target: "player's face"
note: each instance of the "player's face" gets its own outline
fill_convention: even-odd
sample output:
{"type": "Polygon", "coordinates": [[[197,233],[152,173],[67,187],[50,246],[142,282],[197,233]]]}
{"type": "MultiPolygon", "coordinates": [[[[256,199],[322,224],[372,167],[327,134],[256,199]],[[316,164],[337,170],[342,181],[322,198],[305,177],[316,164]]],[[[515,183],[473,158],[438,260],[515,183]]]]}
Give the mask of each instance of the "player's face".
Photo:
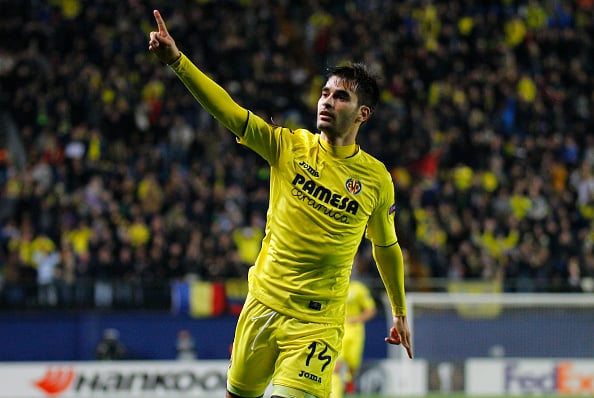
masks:
{"type": "Polygon", "coordinates": [[[337,138],[346,136],[356,131],[361,120],[361,108],[358,104],[358,99],[352,84],[336,76],[331,76],[322,89],[321,95],[318,101],[317,114],[317,128],[329,136],[337,138]]]}

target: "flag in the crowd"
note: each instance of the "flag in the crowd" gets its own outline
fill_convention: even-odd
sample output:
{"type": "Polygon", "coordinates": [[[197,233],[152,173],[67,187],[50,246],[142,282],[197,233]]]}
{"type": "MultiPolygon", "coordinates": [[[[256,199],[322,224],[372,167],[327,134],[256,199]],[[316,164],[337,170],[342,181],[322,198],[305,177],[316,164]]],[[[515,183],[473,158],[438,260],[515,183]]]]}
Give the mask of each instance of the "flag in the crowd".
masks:
{"type": "Polygon", "coordinates": [[[246,299],[248,291],[248,283],[246,279],[230,279],[225,282],[226,299],[227,307],[228,312],[233,315],[239,315],[242,309],[246,299]]]}
{"type": "Polygon", "coordinates": [[[196,281],[194,282],[175,282],[172,287],[172,311],[176,314],[186,314],[195,317],[204,317],[220,315],[224,312],[226,303],[225,296],[225,284],[218,282],[212,282],[196,281]]]}

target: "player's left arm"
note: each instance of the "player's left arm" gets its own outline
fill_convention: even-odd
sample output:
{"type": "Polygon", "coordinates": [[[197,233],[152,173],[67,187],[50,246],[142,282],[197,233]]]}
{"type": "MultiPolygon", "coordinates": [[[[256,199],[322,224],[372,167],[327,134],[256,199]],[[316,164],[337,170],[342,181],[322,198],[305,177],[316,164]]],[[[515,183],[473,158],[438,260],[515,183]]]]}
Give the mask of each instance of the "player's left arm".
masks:
{"type": "Polygon", "coordinates": [[[404,281],[404,260],[401,248],[396,234],[394,217],[396,208],[393,184],[390,175],[386,173],[386,177],[381,187],[380,192],[379,204],[369,219],[366,235],[372,242],[372,253],[387,293],[392,309],[394,324],[386,341],[391,344],[401,344],[405,347],[410,358],[413,356],[410,338],[410,331],[406,317],[406,305],[404,281]]]}
{"type": "Polygon", "coordinates": [[[406,307],[404,281],[404,260],[400,246],[397,242],[389,246],[379,246],[374,244],[372,248],[372,252],[387,293],[392,308],[393,320],[393,326],[390,331],[390,336],[386,337],[385,341],[391,344],[401,344],[406,350],[409,358],[413,358],[410,329],[406,317],[406,307]]]}
{"type": "Polygon", "coordinates": [[[398,242],[388,246],[379,246],[374,244],[372,248],[372,253],[382,280],[385,286],[392,309],[393,316],[406,316],[406,306],[404,280],[404,261],[402,251],[398,242]]]}

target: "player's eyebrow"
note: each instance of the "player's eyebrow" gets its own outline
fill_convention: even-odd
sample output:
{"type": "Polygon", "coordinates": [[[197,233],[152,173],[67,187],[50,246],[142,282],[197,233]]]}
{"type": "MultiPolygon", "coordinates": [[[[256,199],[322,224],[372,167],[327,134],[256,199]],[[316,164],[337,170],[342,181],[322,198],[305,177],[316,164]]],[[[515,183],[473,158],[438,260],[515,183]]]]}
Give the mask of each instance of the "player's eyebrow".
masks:
{"type": "MultiPolygon", "coordinates": [[[[337,88],[337,89],[334,90],[334,94],[335,96],[339,96],[345,98],[349,98],[351,97],[351,93],[349,90],[337,88]]],[[[331,91],[329,87],[328,86],[324,86],[322,89],[322,92],[326,92],[331,91]]]]}

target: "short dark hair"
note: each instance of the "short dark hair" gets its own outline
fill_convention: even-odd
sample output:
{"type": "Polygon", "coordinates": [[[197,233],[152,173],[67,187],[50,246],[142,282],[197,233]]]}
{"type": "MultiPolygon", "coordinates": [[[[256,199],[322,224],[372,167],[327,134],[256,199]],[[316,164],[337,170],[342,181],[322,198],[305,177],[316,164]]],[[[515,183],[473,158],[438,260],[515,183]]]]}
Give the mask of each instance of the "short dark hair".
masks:
{"type": "Polygon", "coordinates": [[[364,63],[345,62],[329,68],[327,70],[327,77],[336,76],[347,81],[352,83],[352,88],[357,95],[359,101],[359,105],[364,105],[369,106],[373,113],[378,103],[380,95],[377,76],[373,75],[364,63]]]}

